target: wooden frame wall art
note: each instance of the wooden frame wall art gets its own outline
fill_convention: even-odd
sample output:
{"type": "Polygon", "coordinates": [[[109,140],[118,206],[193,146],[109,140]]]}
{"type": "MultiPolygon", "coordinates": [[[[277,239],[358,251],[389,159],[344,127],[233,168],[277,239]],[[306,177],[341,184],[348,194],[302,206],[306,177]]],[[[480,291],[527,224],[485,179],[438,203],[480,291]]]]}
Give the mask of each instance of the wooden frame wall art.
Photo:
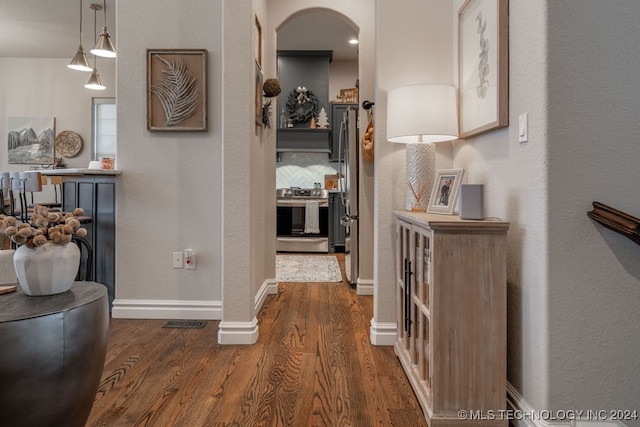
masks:
{"type": "Polygon", "coordinates": [[[147,130],[152,131],[189,131],[204,132],[208,131],[207,120],[207,49],[147,49],[147,130]]]}
{"type": "Polygon", "coordinates": [[[456,206],[458,191],[461,184],[464,173],[464,169],[442,169],[437,171],[432,190],[427,211],[428,213],[445,214],[449,215],[453,214],[456,206]]]}
{"type": "Polygon", "coordinates": [[[484,133],[508,125],[508,0],[466,0],[458,12],[458,74],[459,138],[465,138],[484,133]]]}
{"type": "Polygon", "coordinates": [[[254,43],[254,52],[255,60],[259,68],[262,69],[262,27],[259,20],[257,16],[255,16],[255,20],[254,43]]]}
{"type": "Polygon", "coordinates": [[[256,63],[255,70],[255,89],[254,94],[255,122],[256,126],[262,126],[263,122],[263,87],[263,76],[260,68],[256,63]]]}
{"type": "Polygon", "coordinates": [[[54,155],[55,149],[55,117],[8,117],[8,164],[24,164],[53,165],[55,159],[54,155]]]}

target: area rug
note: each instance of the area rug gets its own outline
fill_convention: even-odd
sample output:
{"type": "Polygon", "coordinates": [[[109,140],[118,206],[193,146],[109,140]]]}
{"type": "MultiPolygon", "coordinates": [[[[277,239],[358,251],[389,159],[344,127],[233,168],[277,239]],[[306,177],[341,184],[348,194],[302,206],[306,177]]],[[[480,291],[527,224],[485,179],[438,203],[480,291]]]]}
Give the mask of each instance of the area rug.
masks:
{"type": "Polygon", "coordinates": [[[342,277],[336,256],[293,255],[276,255],[276,280],[280,282],[342,282],[342,277]]]}

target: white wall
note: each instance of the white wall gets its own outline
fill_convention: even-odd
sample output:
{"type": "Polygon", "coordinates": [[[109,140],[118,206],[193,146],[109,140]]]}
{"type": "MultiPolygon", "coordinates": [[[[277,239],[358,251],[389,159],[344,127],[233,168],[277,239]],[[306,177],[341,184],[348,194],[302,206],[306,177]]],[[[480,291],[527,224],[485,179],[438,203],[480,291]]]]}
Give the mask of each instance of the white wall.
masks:
{"type": "MultiPolygon", "coordinates": [[[[358,61],[342,61],[334,59],[330,64],[329,73],[329,101],[335,100],[339,94],[341,89],[356,88],[356,82],[358,79],[359,65],[358,61]]],[[[370,25],[374,25],[372,21],[370,25]]],[[[360,103],[365,99],[361,99],[360,103]]]]}
{"type": "MultiPolygon", "coordinates": [[[[640,309],[640,246],[590,220],[586,215],[593,201],[599,201],[640,218],[640,199],[638,195],[640,147],[638,140],[640,134],[638,76],[640,65],[640,3],[632,0],[619,0],[604,3],[595,0],[573,1],[567,2],[549,1],[549,110],[548,114],[549,282],[550,405],[555,408],[569,407],[640,410],[640,309]]],[[[640,420],[624,421],[628,426],[640,426],[640,420]]]]}
{"type": "MultiPolygon", "coordinates": [[[[77,156],[64,160],[68,167],[87,167],[91,159],[92,97],[115,97],[115,60],[105,60],[98,62],[100,76],[107,88],[103,91],[95,91],[84,88],[84,84],[90,78],[90,73],[69,70],[66,66],[70,59],[0,58],[0,123],[0,134],[4,138],[0,145],[0,168],[4,171],[18,171],[27,170],[37,165],[8,164],[8,153],[6,140],[8,117],[54,117],[56,134],[64,130],[71,130],[78,133],[83,138],[83,148],[77,156]]],[[[43,188],[43,193],[34,195],[34,201],[52,201],[54,196],[51,185],[43,188]]]]}
{"type": "MultiPolygon", "coordinates": [[[[222,1],[192,0],[189,6],[169,0],[142,0],[134,2],[119,2],[117,13],[118,49],[117,69],[118,135],[117,165],[123,172],[118,189],[117,210],[116,298],[113,311],[114,317],[164,317],[189,318],[219,316],[219,302],[222,298],[223,258],[222,240],[223,170],[222,87],[224,54],[222,40],[222,1]],[[146,130],[146,48],[202,48],[208,50],[208,132],[150,132],[146,130]],[[191,248],[197,253],[197,270],[173,269],[170,261],[173,252],[191,248]],[[159,313],[158,307],[167,309],[159,313]]],[[[234,143],[247,145],[250,141],[230,138],[234,143]]]]}
{"type": "MultiPolygon", "coordinates": [[[[485,184],[485,216],[500,218],[511,223],[508,236],[508,380],[531,406],[537,409],[548,409],[550,380],[549,375],[548,269],[547,232],[548,211],[547,202],[547,106],[548,100],[546,62],[547,58],[546,9],[544,2],[511,2],[509,14],[509,127],[455,143],[454,165],[466,169],[465,183],[485,184]],[[518,115],[528,112],[529,122],[529,143],[519,144],[517,137],[518,115]]],[[[454,23],[457,27],[457,11],[463,2],[458,1],[454,10],[454,23]]]]}
{"type": "MultiPolygon", "coordinates": [[[[386,142],[386,101],[388,91],[396,87],[418,83],[430,83],[453,84],[453,69],[452,34],[450,20],[452,13],[451,3],[434,0],[417,2],[405,0],[397,2],[381,1],[376,2],[376,92],[375,101],[376,115],[375,138],[375,213],[374,258],[374,317],[372,321],[372,342],[390,345],[395,339],[396,317],[395,309],[394,222],[391,211],[404,208],[406,184],[405,163],[405,145],[386,142]]],[[[448,159],[447,151],[451,151],[449,143],[437,146],[438,158],[448,159]]]]}
{"type": "MultiPolygon", "coordinates": [[[[589,410],[637,409],[640,392],[640,359],[636,356],[640,343],[638,300],[640,296],[640,249],[629,240],[593,223],[586,214],[595,199],[636,215],[640,212],[640,199],[633,197],[633,186],[640,178],[636,164],[640,154],[637,91],[630,90],[635,84],[639,62],[638,43],[639,5],[629,1],[616,1],[616,7],[596,1],[574,2],[510,2],[509,97],[509,128],[455,143],[455,167],[465,167],[467,182],[485,184],[486,214],[510,221],[508,261],[508,381],[512,385],[510,399],[516,406],[541,410],[589,410]],[[529,142],[517,143],[518,115],[529,114],[529,142]]],[[[638,426],[638,420],[626,420],[628,426],[638,426]]]]}

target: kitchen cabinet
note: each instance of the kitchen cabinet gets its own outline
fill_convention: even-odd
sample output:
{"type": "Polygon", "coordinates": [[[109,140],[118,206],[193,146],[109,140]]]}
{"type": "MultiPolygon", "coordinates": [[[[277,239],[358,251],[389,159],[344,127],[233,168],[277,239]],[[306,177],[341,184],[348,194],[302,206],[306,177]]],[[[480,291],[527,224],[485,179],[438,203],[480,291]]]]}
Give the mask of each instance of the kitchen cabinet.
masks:
{"type": "MultiPolygon", "coordinates": [[[[329,157],[329,162],[338,162],[340,154],[339,147],[340,140],[341,124],[343,120],[344,114],[350,107],[353,108],[358,109],[358,104],[340,103],[335,103],[331,105],[331,116],[330,120],[331,134],[331,151],[329,157]]],[[[347,130],[341,130],[345,132],[347,130]]]]}
{"type": "Polygon", "coordinates": [[[345,208],[341,200],[340,193],[338,192],[329,192],[329,205],[328,220],[329,224],[328,229],[328,251],[331,253],[341,253],[345,252],[345,227],[340,223],[340,219],[345,215],[345,208]]]}
{"type": "Polygon", "coordinates": [[[277,137],[276,150],[278,153],[283,152],[315,152],[328,153],[331,151],[330,138],[330,129],[291,128],[277,129],[277,137]]]}
{"type": "Polygon", "coordinates": [[[77,207],[84,209],[86,215],[92,218],[91,223],[83,224],[88,232],[86,238],[92,246],[93,252],[92,268],[94,281],[107,286],[109,306],[111,309],[115,294],[115,242],[116,190],[117,178],[121,171],[104,170],[62,169],[46,171],[46,175],[61,176],[62,180],[62,211],[72,211],[77,207]]]}
{"type": "Polygon", "coordinates": [[[396,283],[397,337],[395,351],[414,390],[430,427],[457,426],[508,426],[508,420],[461,419],[458,415],[459,411],[479,410],[486,416],[492,412],[497,415],[506,409],[506,236],[509,224],[498,221],[466,221],[454,216],[396,211],[396,257],[395,261],[396,283]]]}

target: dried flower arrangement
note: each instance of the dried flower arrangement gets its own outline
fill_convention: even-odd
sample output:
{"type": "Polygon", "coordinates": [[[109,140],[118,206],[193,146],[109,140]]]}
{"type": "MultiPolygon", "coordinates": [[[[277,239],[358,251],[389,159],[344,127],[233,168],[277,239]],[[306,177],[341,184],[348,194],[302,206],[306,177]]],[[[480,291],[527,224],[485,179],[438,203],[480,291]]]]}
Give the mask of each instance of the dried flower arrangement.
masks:
{"type": "Polygon", "coordinates": [[[424,212],[425,209],[422,205],[421,201],[425,194],[426,189],[427,185],[424,183],[418,184],[418,188],[416,190],[410,181],[407,181],[407,184],[412,194],[414,199],[414,203],[412,207],[411,206],[411,211],[418,212],[424,212]]]}
{"type": "Polygon", "coordinates": [[[86,236],[87,230],[81,226],[81,224],[77,217],[83,216],[85,213],[83,209],[77,208],[72,212],[65,213],[50,210],[47,206],[35,205],[29,222],[23,222],[12,216],[4,215],[0,215],[0,233],[8,236],[10,240],[18,245],[25,245],[32,249],[50,242],[61,245],[65,245],[71,241],[74,233],[80,237],[86,236]]]}

